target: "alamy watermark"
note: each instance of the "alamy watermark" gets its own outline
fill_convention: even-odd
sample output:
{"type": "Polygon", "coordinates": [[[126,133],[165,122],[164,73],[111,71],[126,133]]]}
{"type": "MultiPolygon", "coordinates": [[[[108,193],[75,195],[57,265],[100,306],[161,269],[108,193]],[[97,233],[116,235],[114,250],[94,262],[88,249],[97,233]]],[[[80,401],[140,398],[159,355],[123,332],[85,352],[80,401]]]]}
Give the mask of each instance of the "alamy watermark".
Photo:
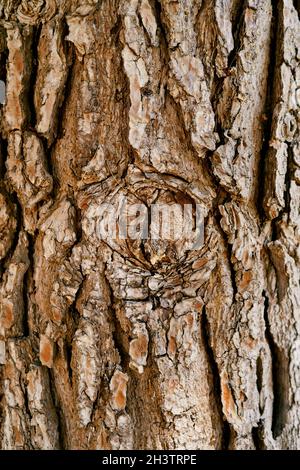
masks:
{"type": "Polygon", "coordinates": [[[85,232],[89,235],[96,234],[97,239],[105,241],[109,244],[111,241],[124,240],[147,240],[156,241],[161,240],[171,242],[181,242],[182,250],[196,250],[202,247],[204,242],[204,220],[203,207],[198,204],[186,204],[182,205],[177,203],[165,204],[159,203],[153,204],[149,207],[144,204],[133,204],[125,197],[116,204],[105,203],[93,208],[92,218],[96,221],[95,225],[89,223],[87,218],[84,227],[85,232]]]}

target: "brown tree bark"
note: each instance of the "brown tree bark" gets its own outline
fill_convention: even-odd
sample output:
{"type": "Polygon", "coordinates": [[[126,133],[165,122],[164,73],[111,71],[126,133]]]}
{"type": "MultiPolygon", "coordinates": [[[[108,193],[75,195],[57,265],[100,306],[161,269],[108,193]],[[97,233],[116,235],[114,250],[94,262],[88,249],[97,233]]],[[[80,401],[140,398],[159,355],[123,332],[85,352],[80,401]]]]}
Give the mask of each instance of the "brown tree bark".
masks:
{"type": "Polygon", "coordinates": [[[300,329],[299,262],[300,143],[299,136],[300,74],[300,39],[299,0],[0,0],[0,79],[6,84],[6,104],[1,106],[0,203],[0,364],[1,391],[0,448],[10,449],[300,449],[300,329]],[[181,242],[116,240],[105,242],[97,237],[97,207],[108,201],[118,208],[123,197],[149,205],[155,200],[198,203],[205,214],[205,241],[200,250],[183,252],[181,242]]]}

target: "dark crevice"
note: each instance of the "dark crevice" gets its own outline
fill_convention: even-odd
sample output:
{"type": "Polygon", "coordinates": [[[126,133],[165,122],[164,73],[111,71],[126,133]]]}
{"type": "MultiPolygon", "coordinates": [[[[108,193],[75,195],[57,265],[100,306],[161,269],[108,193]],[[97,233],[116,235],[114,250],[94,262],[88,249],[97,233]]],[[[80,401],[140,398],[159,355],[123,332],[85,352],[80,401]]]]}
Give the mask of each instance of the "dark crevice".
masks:
{"type": "Polygon", "coordinates": [[[126,372],[129,368],[129,356],[126,350],[124,342],[124,333],[122,329],[122,327],[117,317],[116,311],[113,303],[110,309],[113,328],[112,335],[115,346],[119,354],[120,360],[120,365],[123,371],[126,372]]]}
{"type": "MultiPolygon", "coordinates": [[[[78,317],[80,317],[80,313],[77,310],[76,305],[79,298],[84,288],[84,282],[86,278],[86,276],[84,276],[80,285],[75,295],[74,301],[72,303],[69,308],[70,312],[74,314],[74,319],[78,321],[78,317]]],[[[76,325],[77,327],[77,324],[76,325]]]]}
{"type": "Polygon", "coordinates": [[[50,139],[48,143],[49,147],[48,151],[50,155],[52,150],[56,143],[56,141],[64,137],[64,128],[63,123],[65,123],[67,116],[67,104],[69,100],[71,93],[73,84],[74,76],[74,67],[76,63],[76,57],[75,48],[74,44],[70,41],[66,41],[65,39],[69,32],[68,26],[65,20],[62,23],[63,27],[62,36],[61,40],[63,45],[68,67],[67,74],[64,87],[61,93],[61,99],[57,109],[55,120],[56,125],[54,126],[52,139],[50,139]]]}
{"type": "MultiPolygon", "coordinates": [[[[219,181],[218,177],[214,174],[213,169],[212,161],[211,157],[213,153],[212,151],[207,151],[206,156],[206,157],[201,160],[201,172],[205,174],[209,178],[211,186],[214,191],[218,193],[220,191],[225,191],[223,187],[221,187],[219,181]]],[[[214,205],[217,198],[217,197],[212,202],[214,205]]]]}
{"type": "Polygon", "coordinates": [[[65,338],[65,355],[69,378],[72,387],[73,372],[72,367],[72,345],[75,333],[78,328],[79,323],[81,315],[77,309],[76,305],[79,298],[84,288],[84,282],[86,278],[84,275],[83,278],[75,295],[74,301],[72,303],[69,308],[66,316],[67,334],[65,338]]]}
{"type": "Polygon", "coordinates": [[[258,393],[260,393],[262,389],[263,379],[263,367],[262,360],[260,356],[258,356],[256,363],[256,369],[257,383],[257,387],[258,393]]]}
{"type": "MultiPolygon", "coordinates": [[[[76,203],[76,199],[73,194],[72,200],[72,204],[74,208],[75,212],[75,224],[76,238],[76,242],[79,243],[82,241],[83,232],[82,231],[82,216],[80,208],[79,209],[76,203]]],[[[79,292],[77,292],[77,297],[79,294],[79,292]]]]}
{"type": "Polygon", "coordinates": [[[13,238],[12,243],[8,252],[5,257],[1,260],[0,271],[0,280],[1,282],[5,267],[13,255],[17,247],[19,239],[19,236],[23,226],[23,217],[22,208],[18,200],[17,194],[14,192],[8,194],[8,201],[15,207],[15,211],[13,211],[14,216],[16,220],[16,227],[13,238]]]}
{"type": "Polygon", "coordinates": [[[176,102],[171,95],[168,89],[167,80],[169,69],[169,65],[171,60],[166,27],[163,21],[163,11],[162,6],[159,0],[152,0],[152,7],[158,28],[159,33],[160,37],[161,61],[162,59],[161,74],[162,79],[160,86],[164,88],[165,95],[165,107],[166,105],[168,96],[173,101],[176,107],[176,111],[179,111],[179,118],[183,125],[182,128],[186,136],[190,141],[190,137],[187,134],[183,119],[181,108],[180,106],[178,107],[176,102]]]}
{"type": "Polygon", "coordinates": [[[162,6],[160,2],[160,0],[154,0],[153,3],[153,9],[158,27],[159,30],[161,34],[161,37],[165,52],[168,53],[168,42],[167,35],[164,23],[163,22],[163,15],[162,6]]]}
{"type": "Polygon", "coordinates": [[[8,57],[8,49],[6,46],[6,30],[0,24],[0,48],[2,44],[2,49],[0,53],[0,80],[2,80],[5,84],[6,82],[7,74],[7,70],[6,66],[8,57]]]}
{"type": "Polygon", "coordinates": [[[234,46],[228,57],[228,69],[236,65],[237,55],[241,47],[242,35],[242,29],[244,26],[245,9],[246,11],[247,0],[244,0],[239,2],[235,17],[232,23],[232,27],[234,43],[234,46]]]}
{"type": "Polygon", "coordinates": [[[260,414],[263,414],[264,412],[264,404],[261,403],[260,396],[261,390],[262,392],[263,384],[264,372],[262,359],[261,358],[259,355],[256,361],[256,385],[259,397],[258,401],[259,403],[259,410],[260,414]]]}
{"type": "Polygon", "coordinates": [[[258,169],[258,182],[256,203],[257,211],[262,222],[265,218],[265,214],[263,206],[263,201],[265,193],[267,166],[267,157],[272,129],[272,120],[275,103],[274,96],[274,92],[276,88],[276,74],[278,70],[276,66],[277,62],[278,44],[278,27],[279,29],[278,18],[277,3],[273,1],[272,4],[272,18],[270,42],[270,57],[267,82],[267,91],[263,115],[261,116],[264,123],[263,128],[262,147],[261,147],[259,164],[258,169]]]}
{"type": "Polygon", "coordinates": [[[3,138],[1,140],[1,134],[0,137],[0,180],[3,180],[5,176],[6,169],[5,164],[7,159],[8,149],[8,144],[7,140],[3,138]]]}
{"type": "Polygon", "coordinates": [[[258,425],[252,428],[252,437],[254,445],[256,450],[264,450],[265,448],[265,446],[263,436],[263,424],[260,420],[258,424],[258,425]]]}
{"type": "MultiPolygon", "coordinates": [[[[6,42],[6,30],[0,24],[0,82],[1,80],[6,88],[7,80],[7,68],[8,54],[8,50],[6,42]]],[[[0,179],[4,173],[4,161],[3,155],[7,155],[5,151],[4,153],[4,149],[0,149],[0,179]],[[3,153],[2,155],[1,157],[1,153],[3,153]]],[[[4,103],[2,100],[0,103],[0,119],[1,117],[0,126],[0,137],[2,132],[4,134],[3,129],[3,107],[5,103],[5,97],[0,97],[4,99],[4,103]]]]}
{"type": "Polygon", "coordinates": [[[230,426],[230,433],[228,446],[228,450],[232,450],[235,449],[235,444],[237,437],[237,433],[232,426],[231,428],[230,426]]]}
{"type": "Polygon", "coordinates": [[[29,119],[29,129],[34,129],[36,124],[36,112],[34,100],[35,92],[35,87],[38,68],[38,46],[42,28],[42,24],[35,28],[33,35],[31,46],[31,55],[30,74],[27,95],[28,99],[29,119]]]}
{"type": "MultiPolygon", "coordinates": [[[[76,331],[78,327],[81,315],[80,314],[76,308],[77,294],[74,302],[69,308],[69,312],[72,319],[72,330],[74,330],[74,334],[75,334],[76,331]]],[[[73,337],[74,335],[71,336],[73,341],[73,337]]],[[[72,342],[71,340],[70,342],[72,342]]]]}
{"type": "Polygon", "coordinates": [[[272,360],[272,370],[273,392],[273,405],[272,428],[273,439],[276,439],[282,432],[286,423],[289,406],[289,399],[288,395],[289,389],[289,359],[287,353],[284,349],[278,347],[272,334],[268,316],[269,305],[268,298],[264,291],[265,305],[264,313],[265,327],[265,336],[270,349],[272,360]]]}
{"type": "Polygon", "coordinates": [[[66,365],[71,386],[72,386],[72,383],[73,373],[71,365],[72,357],[72,343],[65,341],[64,344],[65,353],[66,365]]]}
{"type": "Polygon", "coordinates": [[[92,424],[95,419],[97,414],[98,411],[99,413],[99,408],[102,397],[103,399],[104,392],[101,388],[101,384],[100,384],[96,394],[96,397],[92,405],[91,415],[90,420],[92,424]]]}
{"type": "MultiPolygon", "coordinates": [[[[31,432],[32,428],[29,424],[32,420],[32,415],[30,409],[29,402],[29,398],[27,386],[27,382],[25,377],[23,377],[23,382],[22,387],[24,403],[24,410],[27,416],[26,429],[26,439],[28,443],[28,449],[32,449],[32,443],[31,432]]],[[[27,373],[28,369],[26,365],[26,370],[23,372],[27,373]]]]}
{"type": "MultiPolygon", "coordinates": [[[[28,417],[28,422],[29,424],[32,420],[32,416],[29,405],[29,399],[27,387],[25,384],[22,388],[23,388],[24,407],[25,412],[28,417]]],[[[27,431],[29,433],[29,437],[28,434],[26,437],[31,444],[31,440],[30,431],[31,431],[30,426],[28,426],[27,431]]]]}
{"type": "Polygon", "coordinates": [[[225,243],[227,244],[226,249],[228,262],[228,266],[230,270],[231,279],[231,283],[233,291],[233,299],[234,301],[238,292],[238,288],[236,282],[236,273],[234,269],[234,266],[232,262],[232,246],[227,242],[225,243]]]}
{"type": "Polygon", "coordinates": [[[242,29],[244,25],[244,18],[247,2],[246,0],[241,0],[238,5],[237,11],[235,13],[232,23],[232,30],[233,34],[234,44],[233,50],[229,53],[228,58],[228,67],[227,74],[223,77],[219,77],[215,75],[212,85],[211,102],[212,106],[215,116],[215,131],[219,137],[219,146],[226,144],[227,140],[223,127],[220,120],[219,114],[217,109],[221,96],[223,88],[224,81],[230,73],[230,69],[236,65],[237,55],[241,47],[242,35],[242,29]]]}
{"type": "Polygon", "coordinates": [[[128,339],[126,335],[123,330],[117,315],[115,300],[113,293],[113,291],[108,281],[107,276],[106,278],[107,285],[110,292],[110,297],[111,303],[109,309],[110,317],[112,324],[112,334],[115,347],[119,354],[120,360],[120,364],[122,368],[125,372],[129,370],[129,356],[126,350],[126,346],[125,341],[128,342],[128,339]]]}
{"type": "Polygon", "coordinates": [[[55,386],[55,382],[54,375],[53,371],[48,369],[49,373],[49,383],[50,393],[57,418],[58,429],[59,443],[59,449],[63,450],[68,448],[67,441],[67,429],[65,420],[55,386]]]}
{"type": "Polygon", "coordinates": [[[299,20],[300,22],[300,0],[293,0],[293,3],[294,7],[296,10],[298,14],[299,20]]]}
{"type": "Polygon", "coordinates": [[[221,445],[223,450],[227,450],[229,446],[230,436],[230,427],[227,421],[223,412],[221,397],[221,390],[220,377],[219,373],[218,366],[215,359],[213,350],[211,346],[209,326],[206,311],[204,306],[201,316],[201,325],[202,337],[204,345],[206,355],[211,372],[213,382],[212,386],[214,394],[213,395],[215,399],[215,403],[218,411],[220,422],[222,425],[222,441],[221,445]]]}
{"type": "Polygon", "coordinates": [[[110,33],[113,37],[114,35],[119,41],[119,37],[122,27],[122,18],[120,14],[117,14],[115,23],[113,27],[111,28],[110,33]]]}
{"type": "Polygon", "coordinates": [[[57,139],[61,139],[64,135],[64,125],[59,125],[65,122],[67,110],[67,105],[69,101],[73,88],[73,84],[75,76],[74,71],[75,66],[77,62],[76,57],[75,47],[73,43],[69,41],[64,41],[64,37],[66,37],[68,33],[68,27],[66,23],[65,23],[63,36],[62,41],[65,45],[65,50],[68,66],[68,70],[65,85],[63,92],[63,98],[57,111],[57,121],[58,125],[57,130],[57,139]]]}
{"type": "Polygon", "coordinates": [[[290,191],[291,187],[291,182],[294,169],[293,152],[292,147],[289,143],[287,146],[287,168],[285,176],[285,190],[284,194],[285,204],[285,211],[288,215],[290,211],[291,201],[291,195],[290,191]]]}
{"type": "Polygon", "coordinates": [[[4,380],[4,369],[3,365],[0,365],[0,438],[1,442],[3,442],[4,428],[4,424],[5,406],[5,399],[4,380]]]}
{"type": "MultiPolygon", "coordinates": [[[[212,98],[212,105],[215,115],[215,131],[218,135],[219,139],[218,146],[226,145],[227,139],[225,135],[225,132],[220,121],[217,110],[217,105],[219,97],[218,91],[216,89],[216,92],[214,96],[214,98],[212,98]]],[[[223,85],[223,81],[222,79],[222,83],[223,85]]]]}
{"type": "Polygon", "coordinates": [[[28,252],[29,266],[24,276],[23,285],[23,333],[25,337],[29,336],[30,332],[29,319],[29,315],[30,301],[29,294],[32,281],[33,283],[34,261],[34,240],[31,235],[27,233],[28,243],[28,252]]]}

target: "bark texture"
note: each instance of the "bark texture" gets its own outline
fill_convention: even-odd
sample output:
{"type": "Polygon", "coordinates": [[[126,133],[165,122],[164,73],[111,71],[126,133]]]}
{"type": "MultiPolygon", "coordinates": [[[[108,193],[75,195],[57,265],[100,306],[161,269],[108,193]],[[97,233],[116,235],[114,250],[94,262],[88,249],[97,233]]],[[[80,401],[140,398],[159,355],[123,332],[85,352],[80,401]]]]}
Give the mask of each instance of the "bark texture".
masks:
{"type": "Polygon", "coordinates": [[[0,181],[0,379],[1,383],[0,448],[10,449],[300,449],[300,297],[299,293],[300,113],[300,43],[299,0],[0,0],[0,79],[6,83],[6,104],[0,107],[1,126],[0,181]],[[118,209],[125,194],[133,202],[174,201],[199,203],[205,213],[205,243],[199,252],[184,252],[182,242],[101,241],[97,236],[97,207],[108,200],[118,209]]]}

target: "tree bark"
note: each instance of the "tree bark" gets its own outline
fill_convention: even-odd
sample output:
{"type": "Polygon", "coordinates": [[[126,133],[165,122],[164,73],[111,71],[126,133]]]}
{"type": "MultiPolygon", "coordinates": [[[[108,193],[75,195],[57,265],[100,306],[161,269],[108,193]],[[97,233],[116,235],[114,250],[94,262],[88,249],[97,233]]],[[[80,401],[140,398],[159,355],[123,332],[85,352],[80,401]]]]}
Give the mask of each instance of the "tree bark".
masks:
{"type": "Polygon", "coordinates": [[[1,106],[0,201],[0,381],[1,385],[0,448],[8,449],[300,449],[300,341],[299,246],[300,158],[299,121],[300,89],[300,43],[299,0],[0,0],[0,78],[6,85],[6,104],[1,106]],[[98,208],[107,201],[118,209],[125,196],[133,203],[142,201],[148,207],[155,201],[199,204],[205,215],[205,239],[201,249],[183,252],[182,241],[117,240],[103,241],[97,236],[98,208]]]}

